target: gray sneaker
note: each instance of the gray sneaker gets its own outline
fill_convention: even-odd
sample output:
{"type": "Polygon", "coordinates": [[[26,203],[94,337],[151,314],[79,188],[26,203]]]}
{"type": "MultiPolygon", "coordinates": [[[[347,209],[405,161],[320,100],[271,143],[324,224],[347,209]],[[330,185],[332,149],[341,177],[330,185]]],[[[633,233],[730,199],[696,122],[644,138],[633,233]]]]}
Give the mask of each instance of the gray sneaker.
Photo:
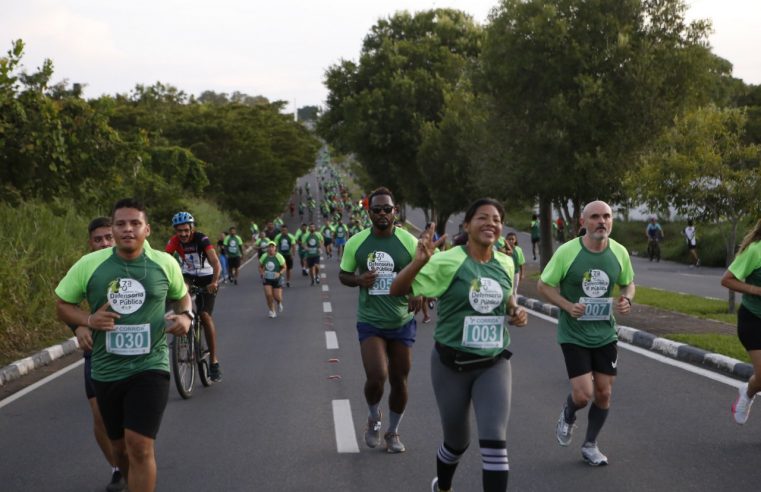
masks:
{"type": "Polygon", "coordinates": [[[384,436],[388,453],[400,453],[405,452],[406,448],[400,440],[398,433],[391,432],[387,432],[384,436]]]}
{"type": "Polygon", "coordinates": [[[608,460],[606,456],[600,452],[596,442],[585,442],[581,449],[583,459],[591,466],[603,466],[608,464],[608,460]]]}
{"type": "Polygon", "coordinates": [[[571,443],[573,431],[576,426],[575,423],[570,423],[566,422],[565,417],[565,405],[561,411],[561,412],[556,425],[556,436],[558,443],[562,446],[567,446],[571,443]]]}
{"type": "Polygon", "coordinates": [[[380,434],[382,423],[381,424],[382,416],[382,412],[379,416],[378,420],[371,419],[373,418],[368,416],[367,426],[365,432],[365,441],[368,447],[372,448],[376,448],[380,443],[381,436],[380,434]]]}

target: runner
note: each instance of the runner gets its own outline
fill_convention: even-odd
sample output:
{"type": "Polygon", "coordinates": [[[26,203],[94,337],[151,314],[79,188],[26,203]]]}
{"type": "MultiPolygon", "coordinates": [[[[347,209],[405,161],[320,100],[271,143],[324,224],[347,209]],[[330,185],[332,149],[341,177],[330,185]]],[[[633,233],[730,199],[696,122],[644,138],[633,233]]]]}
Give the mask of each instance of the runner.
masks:
{"type": "Polygon", "coordinates": [[[283,257],[286,263],[286,286],[290,289],[291,272],[293,268],[293,257],[296,245],[296,238],[288,232],[288,228],[285,224],[281,226],[281,232],[276,236],[275,241],[278,251],[283,257]]]}
{"type": "Polygon", "coordinates": [[[255,241],[254,242],[258,239],[259,235],[259,229],[258,225],[254,222],[252,220],[249,227],[251,235],[252,241],[255,241]]]}
{"type": "Polygon", "coordinates": [[[741,304],[737,314],[737,326],[738,338],[749,355],[754,371],[748,382],[740,387],[737,398],[731,408],[734,419],[738,424],[743,424],[747,421],[752,404],[756,395],[761,389],[761,219],[745,237],[741,243],[738,253],[721,280],[722,286],[743,294],[741,304]]]}
{"type": "Polygon", "coordinates": [[[334,227],[328,222],[322,227],[320,231],[324,239],[324,245],[326,254],[328,258],[332,258],[332,245],[333,239],[334,227]]]}
{"type": "Polygon", "coordinates": [[[515,272],[515,279],[513,293],[517,296],[519,285],[524,279],[524,266],[526,262],[522,249],[518,244],[518,238],[516,233],[511,231],[507,233],[506,240],[507,246],[512,252],[512,257],[516,271],[515,272]]]}
{"type": "Polygon", "coordinates": [[[295,236],[298,247],[298,252],[300,260],[302,271],[302,276],[308,276],[309,274],[307,267],[306,254],[306,248],[305,244],[301,239],[305,239],[308,234],[307,224],[302,223],[300,227],[297,231],[295,236]]]}
{"type": "Polygon", "coordinates": [[[262,234],[255,244],[255,247],[257,251],[258,258],[259,260],[264,254],[265,256],[270,240],[266,235],[262,234]]]}
{"type": "Polygon", "coordinates": [[[537,254],[539,246],[539,243],[541,239],[540,224],[537,214],[532,214],[530,226],[530,233],[532,246],[532,250],[533,260],[536,261],[537,259],[537,254]]]}
{"type": "Polygon", "coordinates": [[[511,258],[492,248],[501,235],[505,211],[497,200],[482,198],[473,203],[465,213],[464,230],[468,236],[467,244],[434,255],[435,248],[443,244],[443,237],[437,242],[432,241],[432,228],[428,228],[418,244],[413,262],[400,272],[392,285],[391,294],[400,294],[412,290],[413,294],[439,298],[439,315],[434,334],[436,342],[431,354],[431,378],[443,429],[443,441],[437,452],[437,473],[431,484],[432,492],[451,490],[453,477],[458,463],[470,444],[470,407],[475,411],[482,462],[482,486],[484,491],[507,491],[509,468],[507,449],[507,429],[510,409],[511,389],[510,339],[507,324],[523,326],[527,323],[527,312],[518,306],[512,293],[513,265],[511,258]]]}
{"type": "Polygon", "coordinates": [[[117,247],[97,251],[84,256],[74,264],[56,288],[56,308],[59,319],[68,324],[92,329],[92,376],[98,404],[111,444],[112,451],[131,492],[155,491],[156,478],[155,440],[168,399],[169,383],[169,363],[166,333],[181,335],[187,333],[192,320],[191,303],[179,266],[170,256],[149,247],[146,242],[151,230],[144,207],[134,199],[122,199],[115,203],[112,214],[113,236],[117,247]],[[174,312],[165,315],[166,300],[174,301],[174,312]],[[91,311],[85,311],[77,305],[86,299],[91,311]]]}
{"type": "Polygon", "coordinates": [[[405,447],[399,437],[398,428],[408,400],[407,379],[411,366],[411,348],[415,341],[416,325],[413,312],[419,311],[421,300],[410,298],[406,295],[390,296],[389,289],[394,276],[413,259],[417,241],[412,235],[403,229],[392,226],[396,208],[392,194],[387,188],[378,188],[370,194],[370,216],[373,225],[350,238],[340,264],[339,280],[342,284],[351,287],[359,287],[357,325],[362,360],[366,375],[364,394],[369,410],[368,422],[364,437],[367,445],[372,449],[380,444],[382,417],[380,406],[386,380],[390,383],[389,406],[389,426],[384,436],[387,452],[393,453],[405,452],[405,447]]]}
{"type": "Polygon", "coordinates": [[[263,280],[264,291],[270,318],[276,318],[278,312],[283,312],[283,300],[282,295],[283,275],[287,270],[285,258],[281,254],[277,252],[277,246],[275,242],[271,241],[268,246],[267,254],[260,258],[259,270],[260,276],[263,280]],[[277,312],[275,308],[275,302],[277,302],[277,312]]]}
{"type": "Polygon", "coordinates": [[[586,234],[559,247],[545,268],[538,283],[539,293],[560,308],[557,332],[557,339],[562,349],[571,386],[571,390],[561,411],[556,428],[556,438],[562,447],[570,444],[575,426],[576,412],[592,402],[588,415],[588,425],[585,439],[581,449],[583,459],[592,466],[607,465],[608,459],[598,448],[597,437],[608,415],[612,388],[617,372],[617,345],[616,322],[613,311],[623,314],[629,314],[635,292],[634,275],[628,250],[609,237],[613,226],[612,210],[605,202],[596,201],[584,206],[580,223],[586,228],[586,234]],[[620,294],[616,299],[612,297],[614,285],[620,285],[620,294]]]}
{"type": "Polygon", "coordinates": [[[238,285],[238,273],[240,266],[243,249],[243,241],[238,234],[235,226],[229,228],[229,235],[225,238],[224,243],[229,269],[229,277],[233,285],[238,285]]]}
{"type": "MultiPolygon", "coordinates": [[[[111,450],[111,444],[97,403],[94,385],[91,378],[92,332],[87,326],[70,325],[77,339],[79,347],[83,350],[85,391],[93,418],[93,428],[96,441],[107,461],[111,466],[111,480],[105,489],[109,492],[117,492],[125,489],[126,485],[124,478],[121,473],[111,450]]],[[[110,217],[99,217],[92,220],[88,227],[89,238],[88,245],[91,252],[113,247],[114,246],[110,217]]]]}
{"type": "Polygon", "coordinates": [[[334,226],[334,230],[336,250],[336,254],[339,259],[343,258],[344,249],[348,236],[348,228],[343,224],[342,219],[340,215],[338,215],[335,222],[334,226]]]}
{"type": "Polygon", "coordinates": [[[696,229],[692,219],[687,220],[687,226],[683,229],[683,234],[685,238],[690,256],[693,262],[690,267],[700,267],[700,260],[697,252],[696,229]]]}
{"type": "Polygon", "coordinates": [[[302,243],[306,251],[305,257],[306,261],[306,266],[309,272],[310,280],[312,286],[320,283],[320,274],[319,267],[321,248],[323,245],[323,238],[321,234],[316,231],[316,227],[314,223],[309,224],[309,230],[307,234],[302,235],[302,243]]]}
{"type": "Polygon", "coordinates": [[[170,255],[175,253],[179,256],[184,279],[190,285],[206,289],[196,296],[196,305],[205,334],[210,354],[210,378],[215,382],[222,382],[222,373],[217,356],[216,329],[212,315],[221,272],[221,265],[212,244],[206,235],[196,230],[194,217],[189,212],[179,212],[172,217],[172,224],[176,233],[169,241],[165,249],[170,255]]]}

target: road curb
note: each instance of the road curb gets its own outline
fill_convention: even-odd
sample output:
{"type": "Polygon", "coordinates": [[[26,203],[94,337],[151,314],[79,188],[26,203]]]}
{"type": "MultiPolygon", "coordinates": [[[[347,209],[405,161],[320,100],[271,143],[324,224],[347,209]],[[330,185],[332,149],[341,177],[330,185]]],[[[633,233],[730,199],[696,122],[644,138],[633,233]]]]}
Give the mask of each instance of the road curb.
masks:
{"type": "Polygon", "coordinates": [[[14,362],[0,369],[0,386],[20,378],[36,369],[49,364],[55,360],[72,353],[78,350],[78,343],[76,337],[72,337],[59,344],[44,349],[30,356],[14,362]]]}
{"type": "MultiPolygon", "coordinates": [[[[746,381],[753,373],[752,365],[724,355],[710,352],[682,343],[659,337],[642,330],[621,325],[617,325],[619,341],[620,340],[644,349],[652,351],[673,359],[692,364],[706,367],[746,381]]],[[[517,298],[520,305],[558,319],[560,310],[557,306],[534,299],[519,295],[517,298]]]]}

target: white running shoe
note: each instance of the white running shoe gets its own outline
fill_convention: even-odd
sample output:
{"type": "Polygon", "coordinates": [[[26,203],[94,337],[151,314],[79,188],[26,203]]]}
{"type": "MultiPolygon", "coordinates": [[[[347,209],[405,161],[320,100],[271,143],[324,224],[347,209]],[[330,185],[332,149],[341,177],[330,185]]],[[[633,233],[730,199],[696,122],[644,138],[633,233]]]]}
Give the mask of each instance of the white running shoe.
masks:
{"type": "Polygon", "coordinates": [[[282,313],[284,308],[283,309],[283,304],[284,303],[280,302],[278,304],[278,310],[281,314],[282,313]]]}
{"type": "Polygon", "coordinates": [[[735,422],[741,425],[745,424],[748,419],[752,404],[755,397],[747,397],[747,390],[748,386],[747,383],[739,387],[738,396],[731,408],[735,422]]]}
{"type": "Polygon", "coordinates": [[[596,442],[585,442],[581,449],[583,459],[591,466],[603,466],[608,464],[608,460],[606,456],[600,452],[596,442]]]}
{"type": "Polygon", "coordinates": [[[565,405],[562,409],[556,425],[556,438],[558,442],[561,446],[567,446],[571,443],[573,431],[576,426],[575,423],[567,423],[565,419],[565,405]]]}
{"type": "Polygon", "coordinates": [[[275,311],[271,310],[270,309],[268,316],[270,318],[275,318],[276,316],[276,315],[275,311]]]}
{"type": "Polygon", "coordinates": [[[372,417],[368,417],[367,427],[366,428],[364,437],[367,446],[371,448],[376,448],[380,443],[381,435],[382,418],[382,414],[380,414],[377,420],[373,419],[372,417]]]}

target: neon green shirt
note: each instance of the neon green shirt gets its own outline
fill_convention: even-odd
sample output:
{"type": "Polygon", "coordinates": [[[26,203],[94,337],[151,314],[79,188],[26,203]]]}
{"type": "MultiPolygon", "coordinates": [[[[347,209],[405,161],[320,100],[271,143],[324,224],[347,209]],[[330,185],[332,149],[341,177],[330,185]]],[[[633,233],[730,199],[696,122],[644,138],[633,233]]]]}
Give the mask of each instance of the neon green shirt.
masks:
{"type": "MultiPolygon", "coordinates": [[[[737,255],[730,265],[728,269],[736,278],[749,284],[757,286],[761,286],[761,241],[757,241],[752,243],[743,251],[737,255]]],[[[761,317],[761,297],[748,294],[743,294],[741,304],[758,317],[761,317]]]]}
{"type": "Polygon", "coordinates": [[[259,261],[264,269],[264,279],[271,280],[276,279],[278,274],[286,263],[285,258],[280,253],[276,253],[274,257],[267,254],[263,255],[262,256],[259,261]]]}
{"type": "Polygon", "coordinates": [[[223,244],[224,244],[226,253],[228,257],[240,257],[242,254],[242,250],[243,242],[239,235],[229,235],[225,237],[223,244]]]}

